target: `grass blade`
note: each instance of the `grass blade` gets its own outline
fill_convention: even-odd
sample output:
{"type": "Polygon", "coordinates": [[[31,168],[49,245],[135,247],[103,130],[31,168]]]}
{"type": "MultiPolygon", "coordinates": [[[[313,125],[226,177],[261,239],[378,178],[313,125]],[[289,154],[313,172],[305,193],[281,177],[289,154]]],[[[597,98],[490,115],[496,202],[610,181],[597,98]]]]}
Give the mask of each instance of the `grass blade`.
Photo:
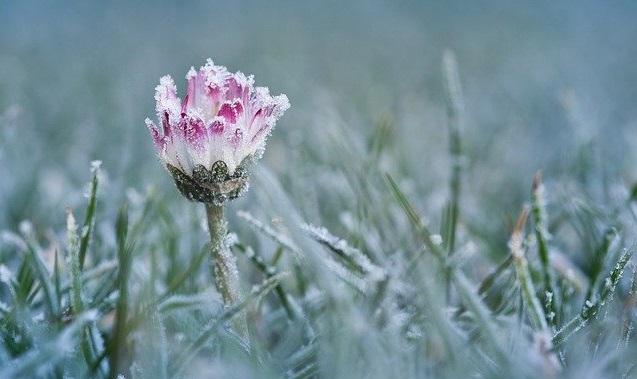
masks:
{"type": "Polygon", "coordinates": [[[302,224],[301,229],[305,231],[308,235],[339,257],[345,264],[349,270],[355,271],[362,275],[369,277],[369,279],[375,282],[383,281],[386,277],[386,272],[380,267],[372,263],[371,260],[358,249],[352,247],[344,240],[331,234],[326,228],[321,228],[308,224],[302,224]]]}
{"type": "Polygon", "coordinates": [[[191,361],[206,342],[210,338],[216,333],[220,327],[237,316],[244,312],[248,305],[253,302],[258,302],[263,297],[279,283],[287,273],[283,273],[266,279],[260,286],[255,289],[239,303],[225,310],[219,318],[215,319],[207,326],[196,340],[186,348],[183,351],[178,358],[174,360],[176,366],[171,371],[178,375],[191,361]]]}
{"type": "Polygon", "coordinates": [[[617,244],[619,240],[619,236],[618,231],[612,227],[607,229],[603,237],[603,239],[596,252],[589,276],[589,286],[586,294],[585,299],[593,301],[592,297],[594,292],[595,292],[599,283],[599,277],[604,267],[606,259],[617,244]]]}
{"type": "Polygon", "coordinates": [[[125,374],[125,368],[130,365],[125,362],[129,356],[127,345],[127,329],[126,325],[128,316],[129,288],[129,279],[132,262],[132,255],[133,245],[127,240],[128,226],[128,210],[125,203],[120,208],[116,224],[116,233],[118,249],[119,270],[116,282],[119,294],[116,306],[114,328],[113,335],[109,345],[109,377],[113,379],[117,378],[119,374],[125,374]]]}
{"type": "Polygon", "coordinates": [[[523,246],[524,235],[523,230],[529,211],[527,207],[525,207],[519,217],[509,242],[509,247],[514,260],[518,282],[519,283],[523,298],[530,312],[531,319],[536,329],[543,331],[548,331],[548,326],[544,312],[539,299],[537,298],[535,289],[532,282],[527,260],[524,253],[523,246]]]}
{"type": "MultiPolygon", "coordinates": [[[[243,246],[242,244],[236,243],[238,244],[232,245],[246,255],[246,256],[261,273],[265,275],[266,278],[270,278],[278,274],[278,270],[273,266],[266,264],[261,256],[257,255],[251,248],[243,246]]],[[[293,309],[290,305],[286,294],[281,285],[277,283],[275,290],[277,296],[286,312],[287,316],[291,319],[295,319],[295,313],[293,309]]]]}
{"type": "Polygon", "coordinates": [[[466,307],[474,313],[476,318],[479,322],[480,327],[483,329],[482,334],[485,340],[502,361],[506,361],[507,354],[503,348],[504,344],[498,336],[496,325],[490,312],[480,297],[475,291],[473,285],[465,275],[458,268],[447,263],[447,258],[438,245],[433,242],[430,234],[413,207],[402,191],[392,177],[386,173],[385,178],[390,189],[395,198],[409,219],[415,231],[435,257],[439,259],[445,271],[449,273],[451,281],[454,283],[460,296],[466,307]]]}
{"type": "Polygon", "coordinates": [[[81,314],[78,314],[72,324],[65,328],[52,340],[40,344],[37,350],[24,355],[12,362],[10,366],[4,368],[2,374],[3,378],[28,378],[36,376],[35,373],[38,373],[37,377],[50,377],[46,373],[59,362],[65,358],[68,354],[73,352],[82,336],[87,325],[97,319],[97,314],[93,311],[89,311],[81,314]]]}
{"type": "MultiPolygon", "coordinates": [[[[82,280],[82,270],[80,266],[80,259],[79,255],[81,247],[81,241],[77,233],[77,225],[73,214],[70,209],[67,212],[67,224],[68,252],[70,265],[71,285],[70,289],[72,310],[72,314],[80,314],[85,311],[84,290],[82,280]]],[[[87,367],[94,367],[93,360],[94,356],[90,346],[88,330],[84,328],[81,334],[81,351],[87,367]]]]}
{"type": "Polygon", "coordinates": [[[35,236],[29,234],[24,236],[27,244],[26,258],[29,262],[43,291],[49,314],[55,318],[60,314],[59,306],[60,302],[57,296],[56,296],[55,283],[52,283],[52,278],[41,257],[41,250],[37,243],[35,240],[35,236]]]}
{"type": "Polygon", "coordinates": [[[632,256],[633,250],[626,249],[622,253],[614,268],[606,279],[602,292],[597,301],[586,300],[582,308],[581,312],[564,325],[558,332],[554,334],[552,339],[554,347],[558,347],[563,344],[575,333],[585,326],[588,321],[597,315],[600,309],[610,300],[628,262],[632,256]]]}
{"type": "Polygon", "coordinates": [[[460,138],[463,118],[463,99],[457,64],[455,56],[451,51],[447,50],[443,56],[443,69],[445,80],[447,99],[446,97],[449,132],[449,151],[452,163],[451,165],[450,188],[451,195],[448,206],[449,213],[447,226],[448,230],[445,242],[446,248],[449,255],[453,254],[455,248],[456,232],[459,215],[459,207],[461,187],[461,176],[464,164],[464,160],[460,138]]]}
{"type": "Polygon", "coordinates": [[[289,250],[298,256],[302,255],[301,254],[296,244],[285,235],[274,230],[260,221],[253,217],[250,213],[243,211],[238,211],[237,213],[238,217],[242,219],[248,223],[253,229],[267,236],[282,246],[286,247],[289,250]]]}
{"type": "MultiPolygon", "coordinates": [[[[434,243],[431,237],[431,234],[422,221],[420,217],[393,178],[389,174],[385,174],[385,180],[395,198],[405,213],[416,232],[419,238],[423,240],[428,250],[445,265],[447,260],[443,252],[438,245],[434,243]]],[[[418,259],[420,257],[414,257],[414,259],[418,259]]]]}
{"type": "Polygon", "coordinates": [[[99,174],[101,163],[101,161],[92,161],[91,166],[92,178],[88,194],[88,205],[83,228],[82,227],[81,238],[79,249],[79,268],[83,269],[88,248],[93,232],[95,221],[95,214],[97,203],[97,193],[99,182],[99,174]]]}
{"type": "Polygon", "coordinates": [[[543,284],[543,292],[545,296],[544,306],[547,323],[554,330],[557,320],[557,313],[556,309],[560,308],[558,294],[555,289],[552,267],[550,262],[548,240],[550,235],[548,231],[548,223],[546,213],[546,201],[545,188],[542,182],[541,176],[541,172],[538,171],[534,178],[531,194],[532,204],[531,213],[533,220],[538,249],[538,254],[540,259],[543,284]]]}

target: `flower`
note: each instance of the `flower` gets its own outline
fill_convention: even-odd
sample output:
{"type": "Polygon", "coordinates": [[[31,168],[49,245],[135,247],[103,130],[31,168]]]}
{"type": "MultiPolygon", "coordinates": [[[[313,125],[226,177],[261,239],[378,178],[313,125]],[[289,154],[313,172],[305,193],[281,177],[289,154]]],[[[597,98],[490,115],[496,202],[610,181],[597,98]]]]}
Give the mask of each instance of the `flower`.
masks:
{"type": "Polygon", "coordinates": [[[266,139],[274,127],[276,122],[289,107],[287,95],[271,96],[266,87],[254,87],[254,78],[239,72],[232,74],[223,66],[217,66],[209,59],[198,71],[192,67],[186,76],[188,87],[183,102],[177,97],[177,91],[173,79],[168,75],[161,78],[155,94],[156,110],[161,128],[149,119],[145,121],[153,140],[156,151],[162,164],[171,173],[180,192],[190,200],[221,205],[227,200],[238,197],[247,189],[248,181],[247,170],[249,165],[261,157],[265,148],[266,139]]]}

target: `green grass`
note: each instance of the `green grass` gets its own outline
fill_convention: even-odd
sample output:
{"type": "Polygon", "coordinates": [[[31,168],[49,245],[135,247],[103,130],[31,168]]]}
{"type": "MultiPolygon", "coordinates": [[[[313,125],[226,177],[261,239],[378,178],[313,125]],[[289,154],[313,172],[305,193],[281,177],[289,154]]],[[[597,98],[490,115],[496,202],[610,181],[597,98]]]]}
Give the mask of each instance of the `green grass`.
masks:
{"type": "MultiPolygon", "coordinates": [[[[527,201],[532,204],[532,223],[525,221],[530,209],[525,208],[510,236],[510,256],[502,256],[499,267],[487,251],[490,237],[472,231],[462,214],[461,170],[452,164],[450,202],[442,209],[441,226],[428,222],[418,208],[415,193],[404,191],[409,171],[386,173],[378,163],[381,157],[390,158],[392,139],[386,135],[397,131],[388,121],[380,121],[367,149],[347,139],[318,141],[315,148],[328,143],[351,145],[353,149],[339,150],[341,166],[316,158],[311,167],[334,175],[334,182],[324,182],[331,200],[341,204],[348,217],[338,231],[309,225],[299,209],[312,205],[312,198],[296,205],[282,182],[302,180],[293,175],[277,178],[262,165],[253,175],[253,191],[259,201],[233,221],[238,233],[230,245],[239,256],[245,300],[225,310],[210,278],[208,251],[199,209],[178,198],[173,206],[155,192],[146,193],[132,203],[123,202],[115,219],[100,220],[100,164],[93,164],[86,206],[68,211],[65,243],[48,246],[31,224],[23,223],[20,233],[5,232],[2,247],[2,304],[0,362],[4,377],[101,377],[154,378],[228,374],[237,377],[453,377],[471,374],[480,377],[533,377],[538,374],[575,377],[585,363],[605,377],[633,377],[635,282],[631,233],[635,225],[632,196],[613,204],[597,204],[588,196],[586,185],[573,181],[576,191],[572,202],[562,202],[536,178],[527,201]],[[231,320],[244,310],[248,314],[249,344],[233,333],[231,320]],[[111,223],[114,241],[95,238],[95,226],[111,223]],[[82,225],[76,223],[75,212],[85,215],[82,225]],[[578,250],[592,252],[588,262],[578,250]],[[580,272],[580,285],[576,285],[573,272],[580,272]]],[[[451,140],[449,160],[459,160],[460,137],[456,111],[450,112],[451,140]]],[[[457,109],[458,98],[451,97],[451,109],[457,109]]],[[[241,205],[230,204],[230,210],[241,210],[241,205]]]]}

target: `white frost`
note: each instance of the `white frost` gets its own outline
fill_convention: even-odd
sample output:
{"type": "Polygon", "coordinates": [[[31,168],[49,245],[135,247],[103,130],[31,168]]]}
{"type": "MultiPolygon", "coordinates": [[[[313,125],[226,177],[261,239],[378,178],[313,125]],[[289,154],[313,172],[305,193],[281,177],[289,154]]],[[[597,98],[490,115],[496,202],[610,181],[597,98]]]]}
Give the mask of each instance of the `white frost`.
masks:
{"type": "Polygon", "coordinates": [[[0,264],[0,282],[10,285],[13,279],[13,274],[8,268],[8,267],[3,264],[0,264]]]}
{"type": "Polygon", "coordinates": [[[443,241],[443,239],[441,235],[439,234],[432,234],[431,237],[431,241],[436,245],[441,245],[443,241]]]}

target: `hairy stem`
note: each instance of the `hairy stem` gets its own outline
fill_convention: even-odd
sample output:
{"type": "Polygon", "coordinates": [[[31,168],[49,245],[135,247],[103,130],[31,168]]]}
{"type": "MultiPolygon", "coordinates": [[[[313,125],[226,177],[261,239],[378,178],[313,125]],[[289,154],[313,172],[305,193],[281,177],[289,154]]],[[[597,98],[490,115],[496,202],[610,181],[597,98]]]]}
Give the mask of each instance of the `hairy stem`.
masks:
{"type": "MultiPolygon", "coordinates": [[[[206,210],[208,225],[211,239],[212,267],[215,284],[222,296],[225,308],[229,308],[238,305],[241,301],[239,295],[239,278],[236,258],[228,246],[226,241],[227,229],[227,222],[225,218],[225,205],[218,206],[213,204],[207,203],[206,210]]],[[[235,318],[233,325],[236,333],[243,337],[247,338],[247,328],[245,315],[235,318]]]]}

